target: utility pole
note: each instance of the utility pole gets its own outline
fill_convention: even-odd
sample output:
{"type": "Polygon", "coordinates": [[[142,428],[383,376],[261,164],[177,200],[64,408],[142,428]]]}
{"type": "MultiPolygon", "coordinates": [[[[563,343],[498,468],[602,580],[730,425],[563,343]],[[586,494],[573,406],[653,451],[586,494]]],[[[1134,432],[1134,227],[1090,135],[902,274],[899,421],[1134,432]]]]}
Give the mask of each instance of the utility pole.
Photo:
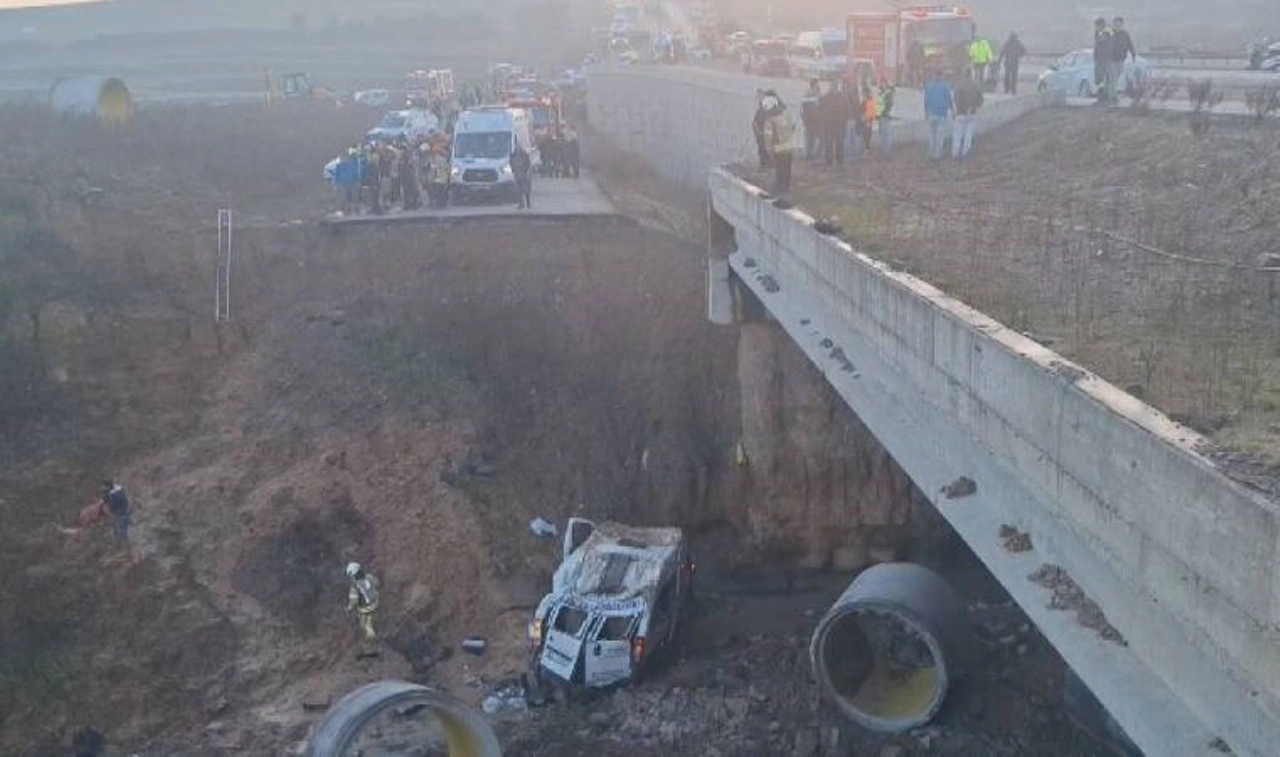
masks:
{"type": "Polygon", "coordinates": [[[232,251],[233,217],[231,209],[218,209],[218,247],[215,268],[215,322],[230,322],[230,278],[232,251]]]}

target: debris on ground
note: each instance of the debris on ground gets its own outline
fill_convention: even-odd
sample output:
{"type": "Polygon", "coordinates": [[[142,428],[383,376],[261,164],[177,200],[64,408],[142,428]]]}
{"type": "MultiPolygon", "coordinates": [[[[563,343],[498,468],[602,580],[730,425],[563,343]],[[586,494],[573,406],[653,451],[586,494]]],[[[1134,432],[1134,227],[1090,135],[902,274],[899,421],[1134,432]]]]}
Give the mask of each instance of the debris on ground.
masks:
{"type": "Polygon", "coordinates": [[[523,712],[529,708],[526,699],[526,689],[519,680],[509,680],[496,687],[482,702],[482,709],[486,714],[495,715],[523,712]]]}
{"type": "Polygon", "coordinates": [[[825,235],[840,235],[843,231],[843,226],[838,217],[830,217],[817,220],[813,225],[814,230],[825,235]]]}
{"type": "Polygon", "coordinates": [[[471,636],[463,640],[461,644],[462,649],[470,654],[478,656],[484,654],[487,647],[487,642],[484,638],[477,636],[471,636]]]}
{"type": "Polygon", "coordinates": [[[1002,524],[998,532],[999,536],[1002,541],[1002,545],[1005,550],[1012,553],[1020,553],[1030,551],[1032,547],[1031,539],[1028,533],[1018,531],[1015,527],[1007,524],[1002,524]]]}
{"type": "Polygon", "coordinates": [[[941,492],[946,499],[956,499],[971,496],[976,493],[977,489],[976,481],[966,476],[961,476],[951,483],[942,487],[941,492]]]}
{"type": "Polygon", "coordinates": [[[1051,590],[1053,595],[1048,607],[1057,610],[1075,610],[1078,623],[1084,627],[1096,630],[1103,639],[1125,646],[1127,643],[1117,629],[1110,625],[1100,607],[1087,596],[1066,571],[1057,565],[1044,564],[1027,578],[1032,581],[1051,590]]]}
{"type": "Polygon", "coordinates": [[[552,523],[540,517],[538,517],[529,522],[529,526],[532,533],[536,536],[543,538],[555,537],[558,533],[556,526],[552,523]]]}

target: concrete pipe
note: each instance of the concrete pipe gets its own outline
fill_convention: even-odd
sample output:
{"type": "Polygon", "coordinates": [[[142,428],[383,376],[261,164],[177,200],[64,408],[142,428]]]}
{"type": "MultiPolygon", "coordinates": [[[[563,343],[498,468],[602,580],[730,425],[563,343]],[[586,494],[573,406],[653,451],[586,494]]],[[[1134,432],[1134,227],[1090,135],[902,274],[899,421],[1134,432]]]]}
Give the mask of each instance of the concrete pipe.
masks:
{"type": "Polygon", "coordinates": [[[846,717],[864,727],[879,732],[903,732],[931,721],[941,706],[956,669],[964,664],[972,649],[970,628],[965,605],[943,578],[924,567],[909,563],[887,563],[874,566],[861,573],[826,613],[812,635],[810,651],[812,669],[826,695],[846,717]]]}
{"type": "Polygon", "coordinates": [[[422,706],[439,722],[446,736],[449,757],[501,757],[501,748],[493,731],[484,719],[456,699],[427,687],[400,681],[379,681],[354,690],[335,703],[313,730],[305,754],[309,757],[345,757],[364,728],[379,716],[389,711],[422,706]]]}

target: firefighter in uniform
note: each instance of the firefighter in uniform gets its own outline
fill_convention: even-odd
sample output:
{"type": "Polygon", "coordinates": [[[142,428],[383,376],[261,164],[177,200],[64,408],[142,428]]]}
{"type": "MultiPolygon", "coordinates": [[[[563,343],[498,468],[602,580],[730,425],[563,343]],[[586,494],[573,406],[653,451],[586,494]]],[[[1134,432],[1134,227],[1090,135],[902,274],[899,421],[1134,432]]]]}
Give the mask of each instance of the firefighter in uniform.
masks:
{"type": "Polygon", "coordinates": [[[359,563],[352,562],[347,565],[346,574],[350,582],[347,610],[356,613],[364,649],[359,656],[377,656],[377,637],[375,627],[375,619],[379,604],[379,594],[376,580],[373,575],[365,571],[359,563]]]}

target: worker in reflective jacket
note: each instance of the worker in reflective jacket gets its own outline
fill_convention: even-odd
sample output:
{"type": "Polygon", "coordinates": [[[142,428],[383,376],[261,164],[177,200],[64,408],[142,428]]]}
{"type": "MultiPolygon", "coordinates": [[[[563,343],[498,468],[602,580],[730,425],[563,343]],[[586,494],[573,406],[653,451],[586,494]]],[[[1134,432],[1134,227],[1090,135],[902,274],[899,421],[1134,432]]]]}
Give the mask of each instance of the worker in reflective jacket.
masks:
{"type": "Polygon", "coordinates": [[[362,641],[366,649],[360,656],[376,656],[377,637],[375,627],[375,618],[379,604],[379,594],[376,580],[373,575],[365,571],[359,563],[352,562],[347,565],[346,572],[350,582],[347,611],[356,613],[362,641]]]}

